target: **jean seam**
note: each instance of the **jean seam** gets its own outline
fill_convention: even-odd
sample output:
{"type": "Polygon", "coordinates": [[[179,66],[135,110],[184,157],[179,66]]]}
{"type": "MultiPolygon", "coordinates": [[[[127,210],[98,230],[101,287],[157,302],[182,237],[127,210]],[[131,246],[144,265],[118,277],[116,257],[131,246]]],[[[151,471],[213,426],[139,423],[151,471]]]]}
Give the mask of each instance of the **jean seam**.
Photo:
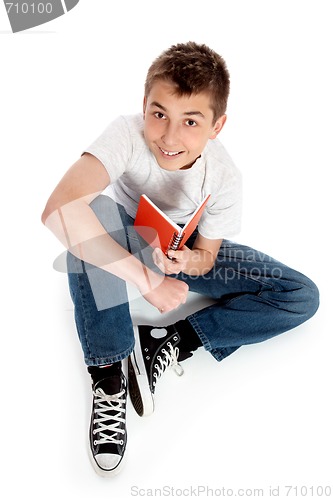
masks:
{"type": "MultiPolygon", "coordinates": [[[[211,344],[203,332],[195,316],[195,313],[187,317],[187,319],[195,330],[197,334],[202,342],[203,346],[217,361],[221,361],[230,355],[227,348],[212,348],[211,344]]],[[[237,346],[238,349],[241,346],[237,346]]]]}
{"type": "MultiPolygon", "coordinates": [[[[85,265],[84,261],[80,261],[82,268],[83,272],[81,273],[79,272],[76,274],[78,283],[79,298],[81,305],[83,313],[83,320],[82,324],[85,343],[86,343],[87,351],[89,353],[89,357],[91,357],[91,350],[90,345],[87,334],[88,330],[87,322],[91,320],[90,312],[90,308],[86,306],[86,301],[84,295],[84,287],[81,285],[80,278],[84,276],[85,269],[85,265]]],[[[75,265],[76,267],[79,261],[75,258],[75,265]]]]}
{"type": "MultiPolygon", "coordinates": [[[[217,348],[212,349],[210,352],[217,361],[221,361],[230,355],[230,353],[227,348],[223,348],[223,347],[219,349],[217,348]]],[[[242,346],[238,346],[237,349],[240,347],[242,346]]],[[[234,352],[233,350],[232,352],[234,352]]]]}
{"type": "Polygon", "coordinates": [[[131,346],[124,351],[114,356],[96,357],[90,356],[89,358],[85,356],[85,362],[88,366],[92,366],[92,365],[96,366],[104,364],[113,363],[120,361],[127,358],[130,355],[134,348],[134,341],[131,346]]]}
{"type": "Polygon", "coordinates": [[[210,352],[212,349],[212,347],[208,339],[202,330],[195,316],[196,313],[193,314],[187,317],[187,319],[190,323],[199,337],[205,349],[210,352]]]}

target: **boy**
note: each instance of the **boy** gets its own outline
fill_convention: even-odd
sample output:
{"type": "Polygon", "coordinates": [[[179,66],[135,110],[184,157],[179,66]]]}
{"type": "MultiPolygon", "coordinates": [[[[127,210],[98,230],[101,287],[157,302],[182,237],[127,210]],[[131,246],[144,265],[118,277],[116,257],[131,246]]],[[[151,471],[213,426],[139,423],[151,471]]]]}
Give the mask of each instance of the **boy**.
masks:
{"type": "Polygon", "coordinates": [[[126,409],[127,381],[122,371],[121,360],[128,359],[129,391],[135,410],[142,416],[153,412],[156,383],[167,367],[172,366],[181,373],[183,368],[178,364],[203,345],[218,362],[243,345],[262,341],[291,329],[310,318],[316,312],[319,302],[318,289],[308,278],[263,254],[225,239],[239,232],[241,204],[241,176],[221,143],[216,139],[226,121],[226,108],[229,91],[229,74],[223,59],[207,46],[191,42],[172,46],[153,62],[147,74],[142,115],[122,117],[115,120],[68,171],[50,196],[41,219],[68,248],[68,270],[70,289],[75,308],[75,320],[86,363],[92,378],[93,404],[90,432],[90,455],[95,471],[102,475],[114,475],[122,466],[126,443],[126,409]],[[211,195],[197,229],[183,249],[164,255],[160,249],[151,250],[139,237],[133,226],[139,198],[144,192],[177,223],[184,223],[205,195],[211,195]],[[145,299],[163,313],[173,310],[186,301],[188,289],[214,298],[216,303],[164,328],[132,324],[126,292],[126,281],[134,285],[145,299]]]}

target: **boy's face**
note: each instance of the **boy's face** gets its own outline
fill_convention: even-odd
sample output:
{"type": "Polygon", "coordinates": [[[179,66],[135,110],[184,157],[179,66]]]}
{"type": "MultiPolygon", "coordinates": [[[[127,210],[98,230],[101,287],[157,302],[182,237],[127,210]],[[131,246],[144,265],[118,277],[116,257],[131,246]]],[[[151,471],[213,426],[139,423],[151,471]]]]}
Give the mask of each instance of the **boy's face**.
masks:
{"type": "Polygon", "coordinates": [[[180,97],[175,94],[175,88],[171,83],[157,80],[154,84],[148,97],[144,99],[144,137],[149,148],[154,155],[160,167],[166,170],[172,171],[190,168],[202,152],[209,139],[215,139],[225,123],[226,115],[222,116],[213,124],[213,112],[210,106],[210,100],[208,95],[204,93],[180,97]]]}

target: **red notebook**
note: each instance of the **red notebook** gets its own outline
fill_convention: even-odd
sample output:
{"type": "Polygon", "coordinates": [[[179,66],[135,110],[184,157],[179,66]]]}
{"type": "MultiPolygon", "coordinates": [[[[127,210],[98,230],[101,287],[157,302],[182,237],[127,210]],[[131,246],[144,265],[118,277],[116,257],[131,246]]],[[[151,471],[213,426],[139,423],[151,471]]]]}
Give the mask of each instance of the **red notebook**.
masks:
{"type": "Polygon", "coordinates": [[[137,232],[153,247],[160,247],[165,254],[169,249],[178,250],[183,246],[196,228],[203,212],[210,195],[206,196],[186,223],[183,228],[174,222],[161,210],[145,195],[141,195],[134,224],[137,232]]]}

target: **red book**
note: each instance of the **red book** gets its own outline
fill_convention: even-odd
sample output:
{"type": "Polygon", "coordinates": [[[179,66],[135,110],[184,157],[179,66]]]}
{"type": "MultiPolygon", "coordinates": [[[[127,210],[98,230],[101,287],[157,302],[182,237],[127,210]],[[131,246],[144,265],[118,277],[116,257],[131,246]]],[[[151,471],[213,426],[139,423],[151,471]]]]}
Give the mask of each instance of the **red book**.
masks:
{"type": "Polygon", "coordinates": [[[160,247],[165,254],[169,249],[178,250],[183,246],[196,228],[203,212],[210,195],[206,196],[186,223],[183,228],[174,222],[145,195],[141,195],[134,224],[137,232],[153,247],[160,247]]]}

